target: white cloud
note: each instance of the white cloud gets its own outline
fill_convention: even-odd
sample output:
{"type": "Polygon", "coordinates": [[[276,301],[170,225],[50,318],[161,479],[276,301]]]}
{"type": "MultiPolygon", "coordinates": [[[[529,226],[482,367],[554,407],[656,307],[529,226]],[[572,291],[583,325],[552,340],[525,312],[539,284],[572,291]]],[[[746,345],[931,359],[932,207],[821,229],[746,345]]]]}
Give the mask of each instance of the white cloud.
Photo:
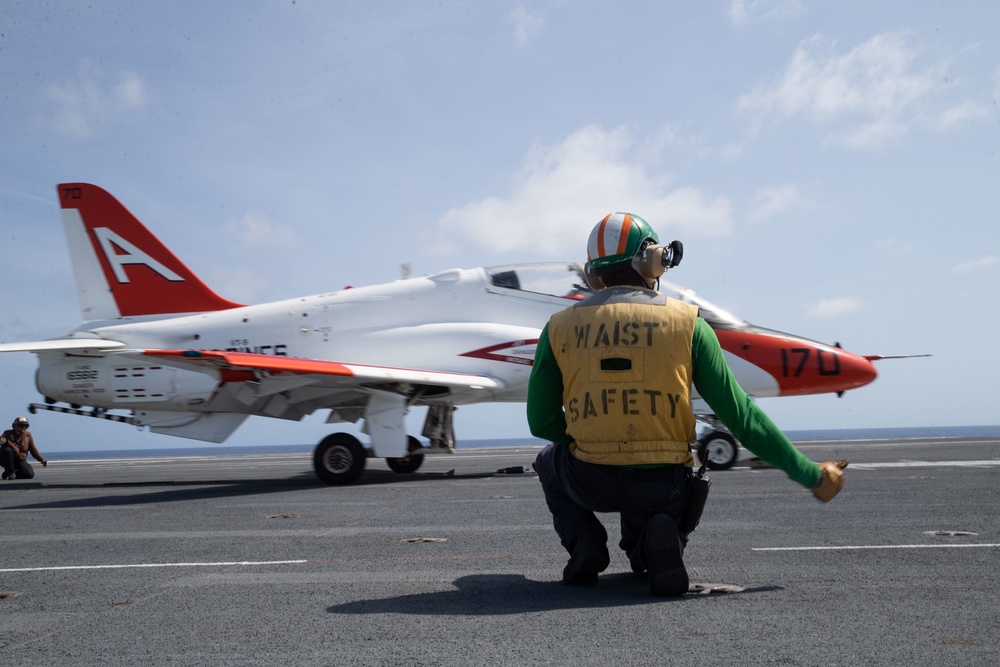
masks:
{"type": "Polygon", "coordinates": [[[731,163],[741,158],[746,152],[746,147],[740,143],[729,143],[719,152],[719,158],[726,163],[731,163]]]}
{"type": "Polygon", "coordinates": [[[727,14],[733,24],[738,25],[745,25],[749,16],[749,11],[747,7],[747,0],[732,0],[727,14]]]}
{"type": "Polygon", "coordinates": [[[885,239],[880,239],[875,241],[875,247],[889,255],[897,256],[909,253],[913,247],[913,243],[902,243],[892,237],[885,239]]]}
{"type": "Polygon", "coordinates": [[[113,87],[111,96],[113,101],[122,109],[127,110],[135,110],[145,108],[147,101],[147,97],[144,84],[142,80],[136,73],[130,71],[126,71],[121,73],[118,83],[113,87]]]}
{"type": "Polygon", "coordinates": [[[260,301],[259,295],[265,291],[270,285],[270,279],[260,271],[248,269],[247,270],[225,271],[221,270],[211,273],[210,278],[207,282],[212,290],[224,298],[243,304],[254,304],[260,301]]]}
{"type": "Polygon", "coordinates": [[[536,37],[540,34],[545,25],[545,16],[541,11],[529,9],[523,5],[519,4],[511,10],[509,17],[514,26],[515,38],[519,44],[524,44],[536,37]]]}
{"type": "Polygon", "coordinates": [[[1000,262],[1000,256],[989,256],[985,257],[964,261],[954,266],[951,270],[952,273],[959,274],[969,273],[987,268],[1000,262]]]}
{"type": "Polygon", "coordinates": [[[727,15],[732,23],[737,26],[741,26],[751,22],[785,19],[803,12],[800,0],[732,0],[727,15]]]}
{"type": "Polygon", "coordinates": [[[957,105],[946,110],[941,114],[937,121],[937,126],[942,130],[949,130],[965,125],[970,122],[988,117],[988,112],[984,107],[969,100],[966,100],[957,105]]]}
{"type": "Polygon", "coordinates": [[[652,171],[637,156],[650,153],[639,147],[627,129],[620,127],[610,131],[591,125],[576,131],[556,146],[534,146],[514,179],[507,196],[491,196],[448,211],[440,219],[436,229],[425,238],[430,253],[448,255],[471,250],[500,253],[531,253],[535,256],[564,259],[567,255],[577,257],[592,226],[608,213],[614,211],[630,211],[645,218],[661,236],[710,237],[729,234],[732,229],[732,206],[727,198],[709,194],[692,186],[669,189],[669,175],[652,171]]]}
{"type": "Polygon", "coordinates": [[[45,90],[45,96],[53,108],[43,121],[61,135],[82,139],[88,138],[99,128],[110,124],[130,114],[144,110],[148,103],[148,96],[144,82],[138,74],[127,70],[120,72],[115,82],[107,83],[89,62],[83,62],[80,67],[78,75],[71,82],[50,84],[45,90]]]}
{"type": "Polygon", "coordinates": [[[905,74],[915,55],[906,47],[901,35],[889,33],[876,36],[842,56],[816,57],[809,49],[819,44],[818,37],[796,50],[780,82],[768,90],[760,86],[740,100],[741,109],[765,111],[781,116],[808,115],[819,121],[827,121],[852,113],[875,115],[898,112],[899,108],[928,92],[932,86],[927,77],[905,74]]]}
{"type": "Polygon", "coordinates": [[[764,188],[757,192],[751,203],[751,210],[747,216],[747,220],[754,223],[763,221],[807,205],[808,203],[793,183],[781,186],[775,186],[764,188]]]}
{"type": "Polygon", "coordinates": [[[288,228],[275,226],[271,220],[259,212],[250,211],[241,220],[229,222],[226,226],[226,232],[236,238],[240,245],[247,247],[269,249],[293,249],[297,247],[298,241],[294,231],[288,228]]]}
{"type": "Polygon", "coordinates": [[[861,150],[876,149],[899,139],[907,133],[908,128],[906,124],[890,118],[880,118],[871,122],[862,124],[832,135],[834,141],[847,147],[861,150]]]}
{"type": "Polygon", "coordinates": [[[863,305],[863,301],[859,297],[851,296],[823,299],[807,305],[805,311],[807,316],[814,319],[827,319],[841,316],[853,313],[861,309],[863,305]]]}
{"type": "Polygon", "coordinates": [[[833,126],[831,139],[853,148],[878,148],[904,135],[917,123],[928,123],[942,129],[948,129],[970,119],[984,117],[985,111],[972,102],[952,103],[943,113],[933,109],[933,99],[948,89],[946,73],[948,62],[933,63],[923,67],[918,66],[919,49],[912,47],[903,33],[891,32],[877,35],[843,55],[818,53],[823,41],[817,37],[803,44],[796,50],[780,80],[769,86],[759,85],[739,100],[738,110],[756,114],[758,126],[769,119],[783,119],[800,116],[822,125],[833,126]]]}

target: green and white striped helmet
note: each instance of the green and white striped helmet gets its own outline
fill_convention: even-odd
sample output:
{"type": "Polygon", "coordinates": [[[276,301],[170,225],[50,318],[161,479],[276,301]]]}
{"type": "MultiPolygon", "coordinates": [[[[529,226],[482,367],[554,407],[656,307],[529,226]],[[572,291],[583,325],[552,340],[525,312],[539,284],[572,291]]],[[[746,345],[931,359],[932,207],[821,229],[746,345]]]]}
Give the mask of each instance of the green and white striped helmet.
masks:
{"type": "Polygon", "coordinates": [[[602,270],[624,263],[628,263],[641,252],[648,239],[657,244],[659,243],[657,234],[647,222],[639,216],[628,213],[618,212],[607,215],[592,231],[588,241],[587,272],[604,273],[602,270]]]}

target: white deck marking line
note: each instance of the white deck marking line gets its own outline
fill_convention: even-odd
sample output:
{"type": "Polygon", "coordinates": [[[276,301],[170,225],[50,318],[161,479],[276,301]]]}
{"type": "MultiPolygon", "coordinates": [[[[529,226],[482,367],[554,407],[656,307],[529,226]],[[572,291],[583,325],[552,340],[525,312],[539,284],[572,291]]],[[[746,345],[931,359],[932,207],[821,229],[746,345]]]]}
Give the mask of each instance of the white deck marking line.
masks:
{"type": "Polygon", "coordinates": [[[767,551],[773,552],[778,551],[823,551],[846,550],[871,550],[894,549],[952,548],[1000,548],[1000,543],[989,543],[987,544],[920,544],[898,545],[864,545],[842,546],[819,546],[752,548],[750,550],[762,552],[767,551]]]}
{"type": "Polygon", "coordinates": [[[182,567],[240,566],[284,565],[289,564],[303,564],[309,562],[306,558],[300,560],[266,561],[201,562],[179,563],[163,563],[99,565],[58,566],[19,568],[8,568],[0,569],[0,573],[15,573],[49,571],[61,571],[84,570],[149,568],[182,567]]]}
{"type": "Polygon", "coordinates": [[[851,462],[848,468],[860,469],[889,468],[930,467],[965,467],[996,466],[1000,465],[1000,459],[992,459],[990,460],[966,460],[944,461],[907,461],[872,463],[857,463],[851,462]]]}

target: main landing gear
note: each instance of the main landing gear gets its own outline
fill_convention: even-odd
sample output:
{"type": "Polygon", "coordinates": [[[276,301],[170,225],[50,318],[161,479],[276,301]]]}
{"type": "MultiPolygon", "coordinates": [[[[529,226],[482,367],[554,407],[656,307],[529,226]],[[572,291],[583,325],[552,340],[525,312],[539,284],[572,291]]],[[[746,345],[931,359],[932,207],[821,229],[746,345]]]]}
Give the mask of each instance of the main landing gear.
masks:
{"type": "Polygon", "coordinates": [[[413,436],[408,436],[408,454],[404,457],[390,457],[385,459],[388,466],[392,471],[401,474],[408,474],[416,472],[422,464],[424,459],[424,454],[417,451],[423,449],[418,439],[413,436]]]}
{"type": "MultiPolygon", "coordinates": [[[[333,485],[346,485],[356,480],[363,472],[368,452],[357,438],[347,433],[334,433],[323,439],[317,446],[314,452],[313,461],[315,472],[323,482],[333,485]]],[[[404,457],[389,457],[385,459],[389,468],[396,473],[405,474],[416,472],[423,463],[424,455],[417,450],[424,449],[417,438],[408,435],[408,454],[404,457]]]]}
{"type": "Polygon", "coordinates": [[[363,471],[367,455],[367,451],[356,437],[347,433],[334,433],[324,438],[316,447],[313,458],[314,469],[317,475],[323,482],[333,485],[346,485],[356,480],[363,471]]]}
{"type": "Polygon", "coordinates": [[[421,467],[426,453],[453,453],[455,444],[453,418],[455,407],[449,404],[438,404],[430,406],[422,433],[430,442],[425,448],[415,436],[406,436],[406,454],[402,456],[386,456],[391,453],[402,453],[402,442],[396,451],[381,449],[374,442],[371,449],[366,448],[358,438],[348,433],[338,432],[325,437],[316,447],[313,457],[314,471],[323,482],[333,485],[345,485],[356,481],[363,471],[367,457],[384,457],[389,469],[399,474],[412,474],[421,467]]]}

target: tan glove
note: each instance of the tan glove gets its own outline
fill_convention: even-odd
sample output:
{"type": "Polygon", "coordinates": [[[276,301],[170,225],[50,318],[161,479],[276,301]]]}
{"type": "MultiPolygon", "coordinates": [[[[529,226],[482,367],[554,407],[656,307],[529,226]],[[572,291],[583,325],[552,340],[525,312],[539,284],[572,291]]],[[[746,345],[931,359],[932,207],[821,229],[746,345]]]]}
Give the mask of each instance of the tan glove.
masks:
{"type": "Polygon", "coordinates": [[[845,479],[842,471],[848,466],[849,461],[846,459],[835,461],[828,461],[820,464],[821,472],[821,476],[819,482],[811,490],[815,497],[822,502],[828,502],[834,498],[842,489],[845,483],[845,479]]]}

